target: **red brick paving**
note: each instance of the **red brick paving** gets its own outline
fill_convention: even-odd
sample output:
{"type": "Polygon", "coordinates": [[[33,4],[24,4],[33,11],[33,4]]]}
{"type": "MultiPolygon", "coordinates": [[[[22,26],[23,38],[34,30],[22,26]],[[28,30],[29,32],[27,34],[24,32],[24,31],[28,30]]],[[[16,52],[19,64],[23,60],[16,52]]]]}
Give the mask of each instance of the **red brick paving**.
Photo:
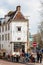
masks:
{"type": "Polygon", "coordinates": [[[4,60],[0,60],[0,65],[26,65],[24,64],[19,63],[9,62],[4,60]]]}
{"type": "Polygon", "coordinates": [[[3,60],[0,59],[0,65],[43,65],[42,63],[24,63],[26,64],[19,63],[11,62],[3,60]]]}

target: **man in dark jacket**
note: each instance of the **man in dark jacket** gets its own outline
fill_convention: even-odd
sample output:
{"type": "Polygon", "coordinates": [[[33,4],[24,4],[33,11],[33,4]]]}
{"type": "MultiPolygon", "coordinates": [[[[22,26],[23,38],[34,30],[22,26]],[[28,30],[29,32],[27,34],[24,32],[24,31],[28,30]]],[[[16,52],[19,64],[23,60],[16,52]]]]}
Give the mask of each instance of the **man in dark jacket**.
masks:
{"type": "Polygon", "coordinates": [[[41,64],[42,60],[42,54],[41,50],[37,52],[37,62],[40,62],[41,64]]]}
{"type": "Polygon", "coordinates": [[[40,50],[39,57],[40,64],[42,61],[42,50],[40,50]]]}
{"type": "Polygon", "coordinates": [[[39,50],[40,50],[37,46],[36,51],[37,57],[37,61],[39,64],[39,50]]]}

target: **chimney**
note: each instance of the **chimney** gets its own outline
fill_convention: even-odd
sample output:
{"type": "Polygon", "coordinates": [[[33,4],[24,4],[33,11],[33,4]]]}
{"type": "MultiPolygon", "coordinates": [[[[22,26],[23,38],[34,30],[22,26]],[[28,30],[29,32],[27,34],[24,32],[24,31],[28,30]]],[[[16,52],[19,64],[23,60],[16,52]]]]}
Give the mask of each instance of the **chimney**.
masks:
{"type": "Polygon", "coordinates": [[[17,6],[16,9],[19,13],[21,9],[21,6],[17,6]]]}

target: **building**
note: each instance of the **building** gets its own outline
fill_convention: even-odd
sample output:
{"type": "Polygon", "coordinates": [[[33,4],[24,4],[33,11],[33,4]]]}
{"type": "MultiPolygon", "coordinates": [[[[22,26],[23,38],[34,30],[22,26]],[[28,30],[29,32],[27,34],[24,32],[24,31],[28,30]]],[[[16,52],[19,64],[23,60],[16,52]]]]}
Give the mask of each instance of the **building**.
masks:
{"type": "Polygon", "coordinates": [[[15,11],[12,11],[8,12],[7,16],[6,14],[4,18],[1,18],[0,23],[0,49],[4,49],[8,52],[6,53],[13,53],[19,51],[23,51],[27,52],[27,48],[29,47],[28,38],[28,19],[25,18],[21,12],[21,6],[17,6],[15,11]]]}
{"type": "Polygon", "coordinates": [[[43,44],[41,36],[41,34],[39,33],[35,34],[33,36],[33,41],[36,41],[37,45],[37,47],[43,48],[43,44]]]}

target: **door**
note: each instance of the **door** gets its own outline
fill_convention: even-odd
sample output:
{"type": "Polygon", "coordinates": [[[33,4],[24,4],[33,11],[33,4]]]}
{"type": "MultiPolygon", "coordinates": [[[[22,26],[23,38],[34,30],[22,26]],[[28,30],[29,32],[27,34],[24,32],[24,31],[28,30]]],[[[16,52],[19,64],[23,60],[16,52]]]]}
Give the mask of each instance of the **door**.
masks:
{"type": "Polygon", "coordinates": [[[22,45],[22,52],[25,53],[25,45],[22,45]]]}

